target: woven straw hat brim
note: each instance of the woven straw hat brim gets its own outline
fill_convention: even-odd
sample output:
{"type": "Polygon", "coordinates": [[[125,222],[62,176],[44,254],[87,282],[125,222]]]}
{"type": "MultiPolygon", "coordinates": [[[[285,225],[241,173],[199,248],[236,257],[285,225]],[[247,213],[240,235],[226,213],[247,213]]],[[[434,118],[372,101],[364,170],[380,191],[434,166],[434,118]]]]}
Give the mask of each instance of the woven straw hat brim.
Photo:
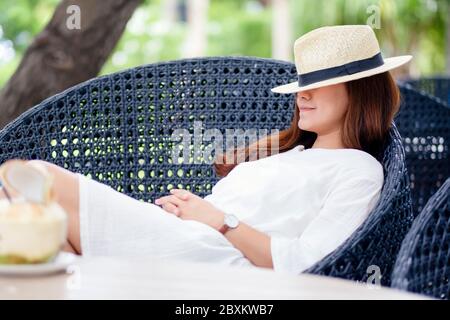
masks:
{"type": "Polygon", "coordinates": [[[412,59],[412,55],[405,55],[403,56],[399,56],[387,58],[383,59],[384,64],[378,67],[368,70],[348,75],[325,80],[314,83],[304,86],[299,86],[297,81],[293,82],[283,85],[272,88],[271,91],[275,93],[281,93],[285,94],[298,92],[317,88],[340,83],[347,82],[353,80],[359,79],[388,71],[398,67],[408,62],[412,59]]]}

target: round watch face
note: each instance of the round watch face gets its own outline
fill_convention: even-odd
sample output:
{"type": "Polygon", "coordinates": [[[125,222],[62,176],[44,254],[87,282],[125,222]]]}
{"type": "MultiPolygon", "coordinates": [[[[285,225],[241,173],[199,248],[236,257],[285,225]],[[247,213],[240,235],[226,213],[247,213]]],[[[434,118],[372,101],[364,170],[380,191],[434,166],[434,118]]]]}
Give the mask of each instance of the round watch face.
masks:
{"type": "Polygon", "coordinates": [[[236,228],[238,226],[239,222],[238,218],[236,216],[229,214],[227,214],[224,219],[225,224],[229,226],[231,228],[236,228]]]}

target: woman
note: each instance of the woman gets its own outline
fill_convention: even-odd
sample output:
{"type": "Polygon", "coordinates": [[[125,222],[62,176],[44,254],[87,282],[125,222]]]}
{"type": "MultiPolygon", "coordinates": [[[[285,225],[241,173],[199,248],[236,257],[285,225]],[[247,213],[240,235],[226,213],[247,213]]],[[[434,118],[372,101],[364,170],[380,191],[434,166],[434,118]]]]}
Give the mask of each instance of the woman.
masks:
{"type": "Polygon", "coordinates": [[[157,199],[152,203],[144,203],[120,193],[105,185],[41,160],[56,177],[54,187],[59,202],[68,213],[69,219],[68,245],[66,249],[84,255],[112,255],[119,256],[136,255],[254,267],[262,267],[298,274],[323,258],[346,240],[364,221],[379,199],[384,179],[383,166],[376,160],[386,139],[393,119],[399,108],[399,91],[389,71],[409,61],[412,56],[405,56],[383,59],[375,36],[370,26],[355,26],[324,27],[314,30],[297,39],[294,45],[294,52],[298,81],[273,88],[274,93],[296,93],[295,111],[290,128],[260,141],[243,150],[234,150],[234,159],[223,158],[215,163],[215,169],[222,178],[212,189],[212,193],[202,198],[186,190],[172,189],[171,194],[157,199]],[[254,154],[263,142],[268,142],[269,156],[236,164],[234,160],[239,153],[254,154]]]}

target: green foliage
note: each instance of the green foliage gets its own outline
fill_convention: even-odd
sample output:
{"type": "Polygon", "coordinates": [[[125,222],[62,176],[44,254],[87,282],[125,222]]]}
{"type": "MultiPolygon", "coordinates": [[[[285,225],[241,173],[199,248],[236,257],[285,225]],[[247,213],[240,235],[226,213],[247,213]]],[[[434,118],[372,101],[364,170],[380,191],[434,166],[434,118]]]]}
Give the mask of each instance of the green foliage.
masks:
{"type": "Polygon", "coordinates": [[[43,29],[50,19],[59,0],[10,0],[8,1],[0,1],[0,43],[8,41],[12,41],[15,52],[14,58],[3,62],[0,54],[0,87],[2,87],[13,73],[19,64],[25,50],[29,45],[36,34],[37,34],[43,29]]]}
{"type": "Polygon", "coordinates": [[[135,66],[145,64],[161,61],[174,60],[180,58],[180,45],[186,35],[186,29],[180,22],[170,26],[161,18],[161,3],[158,1],[152,1],[147,4],[145,3],[138,8],[128,23],[125,32],[108,60],[102,68],[101,74],[107,74],[118,70],[135,66]]]}
{"type": "Polygon", "coordinates": [[[209,12],[208,41],[208,50],[207,54],[211,56],[224,55],[238,55],[267,57],[271,57],[271,12],[270,8],[264,8],[256,1],[228,1],[212,0],[209,12]]]}
{"type": "MultiPolygon", "coordinates": [[[[370,5],[377,5],[381,11],[381,28],[375,31],[380,41],[384,56],[410,53],[414,55],[414,70],[423,75],[443,72],[445,68],[445,20],[449,19],[447,8],[449,0],[290,0],[290,6],[293,23],[292,41],[306,32],[325,25],[348,24],[365,24],[370,14],[367,10],[370,5]]],[[[101,71],[104,74],[143,64],[183,58],[183,47],[187,34],[186,22],[178,21],[168,26],[164,13],[164,0],[144,0],[129,22],[121,39],[101,71]]],[[[208,43],[205,56],[239,55],[271,57],[271,37],[272,11],[270,6],[264,6],[264,1],[250,0],[210,0],[207,29],[208,43]]],[[[6,62],[0,59],[0,88],[13,73],[20,61],[25,50],[32,40],[46,25],[59,1],[55,0],[9,0],[0,2],[0,41],[12,41],[16,56],[6,62]]]]}
{"type": "Polygon", "coordinates": [[[406,0],[400,1],[380,0],[381,14],[381,24],[382,28],[379,36],[382,43],[390,43],[389,54],[392,55],[410,53],[414,56],[414,65],[418,73],[424,74],[443,73],[445,66],[445,27],[446,19],[450,19],[447,15],[448,11],[447,7],[450,3],[448,0],[406,0]]]}
{"type": "Polygon", "coordinates": [[[20,52],[24,51],[31,41],[33,37],[43,29],[50,19],[59,0],[10,0],[8,1],[0,1],[0,25],[3,30],[3,37],[13,41],[16,49],[20,52]]]}

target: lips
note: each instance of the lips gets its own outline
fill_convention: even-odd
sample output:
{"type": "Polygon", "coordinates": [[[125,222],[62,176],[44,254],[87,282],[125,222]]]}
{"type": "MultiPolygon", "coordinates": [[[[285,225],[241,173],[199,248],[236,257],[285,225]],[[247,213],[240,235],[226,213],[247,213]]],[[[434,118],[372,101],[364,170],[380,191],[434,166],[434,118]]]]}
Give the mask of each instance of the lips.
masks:
{"type": "Polygon", "coordinates": [[[299,110],[303,112],[307,111],[311,111],[315,109],[315,108],[307,106],[301,106],[300,105],[299,110]]]}

